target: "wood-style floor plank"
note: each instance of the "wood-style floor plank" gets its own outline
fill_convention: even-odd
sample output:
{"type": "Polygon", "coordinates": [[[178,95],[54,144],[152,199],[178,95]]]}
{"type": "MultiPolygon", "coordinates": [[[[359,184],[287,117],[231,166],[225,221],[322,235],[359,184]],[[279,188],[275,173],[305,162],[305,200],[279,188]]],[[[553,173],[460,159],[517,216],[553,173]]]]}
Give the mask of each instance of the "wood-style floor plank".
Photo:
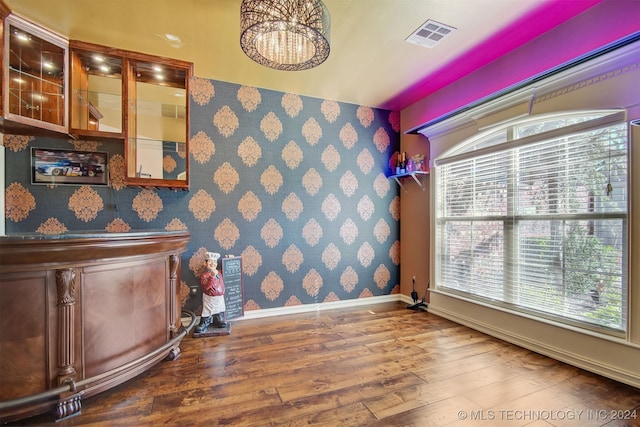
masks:
{"type": "Polygon", "coordinates": [[[513,345],[428,313],[409,310],[400,302],[260,319],[233,321],[231,335],[183,339],[181,357],[174,361],[164,361],[132,380],[100,395],[85,400],[80,415],[56,423],[49,414],[21,421],[13,425],[38,426],[267,426],[526,426],[530,427],[577,426],[640,426],[640,390],[579,369],[513,345]],[[636,419],[616,420],[600,416],[613,410],[636,410],[636,419]]]}

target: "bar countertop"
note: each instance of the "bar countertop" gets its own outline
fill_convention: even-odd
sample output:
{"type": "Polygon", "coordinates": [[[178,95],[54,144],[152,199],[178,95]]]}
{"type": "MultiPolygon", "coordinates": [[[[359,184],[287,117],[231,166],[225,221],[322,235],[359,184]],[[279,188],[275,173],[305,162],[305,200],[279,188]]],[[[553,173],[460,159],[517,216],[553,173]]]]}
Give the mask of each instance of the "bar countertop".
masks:
{"type": "Polygon", "coordinates": [[[103,231],[86,231],[55,234],[29,233],[0,236],[0,265],[4,271],[15,271],[30,265],[57,265],[61,268],[72,266],[78,266],[88,263],[93,263],[116,258],[130,258],[147,256],[152,254],[181,252],[185,250],[191,234],[186,230],[174,231],[146,230],[133,232],[117,233],[111,233],[103,231]]]}

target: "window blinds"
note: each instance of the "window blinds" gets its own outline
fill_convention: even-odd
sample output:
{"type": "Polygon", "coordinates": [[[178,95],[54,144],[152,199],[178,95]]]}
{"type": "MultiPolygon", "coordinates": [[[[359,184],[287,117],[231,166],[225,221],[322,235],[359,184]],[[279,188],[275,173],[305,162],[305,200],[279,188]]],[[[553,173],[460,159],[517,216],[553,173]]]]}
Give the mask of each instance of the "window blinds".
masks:
{"type": "Polygon", "coordinates": [[[620,333],[626,329],[627,284],[626,280],[627,254],[627,131],[619,113],[549,130],[540,122],[537,134],[531,135],[531,123],[524,127],[512,126],[507,135],[528,134],[520,139],[463,153],[438,161],[436,168],[437,187],[436,198],[436,278],[438,287],[489,303],[568,323],[620,333]]]}

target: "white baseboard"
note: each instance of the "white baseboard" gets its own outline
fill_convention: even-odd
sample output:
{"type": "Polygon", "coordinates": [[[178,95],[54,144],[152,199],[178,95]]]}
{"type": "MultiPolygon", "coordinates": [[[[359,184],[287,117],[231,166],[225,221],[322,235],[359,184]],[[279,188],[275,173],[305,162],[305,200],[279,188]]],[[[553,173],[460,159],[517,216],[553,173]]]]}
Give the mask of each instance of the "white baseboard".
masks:
{"type": "MultiPolygon", "coordinates": [[[[365,305],[384,303],[399,301],[409,304],[413,304],[412,299],[408,296],[401,294],[391,294],[391,295],[362,298],[339,301],[283,307],[245,311],[244,316],[235,318],[229,320],[237,321],[270,317],[291,314],[305,313],[332,309],[353,307],[365,305]]],[[[186,324],[191,320],[188,318],[183,318],[181,323],[186,324]]],[[[199,320],[200,316],[196,316],[196,319],[199,320]]]]}
{"type": "Polygon", "coordinates": [[[274,308],[245,311],[243,316],[238,318],[230,319],[234,321],[241,320],[255,319],[276,316],[292,314],[306,313],[340,308],[344,308],[383,303],[392,302],[401,300],[401,294],[392,294],[390,295],[378,296],[337,301],[317,303],[318,304],[306,304],[274,308]]]}
{"type": "MultiPolygon", "coordinates": [[[[283,307],[245,311],[244,316],[233,318],[227,320],[236,321],[264,318],[268,317],[312,312],[326,310],[384,303],[400,301],[411,305],[412,301],[408,296],[400,294],[390,294],[392,295],[379,296],[346,300],[341,301],[327,302],[315,304],[307,304],[283,307]]],[[[190,318],[181,318],[184,327],[189,323],[190,318]]],[[[196,321],[199,322],[200,316],[196,316],[196,321]]]]}

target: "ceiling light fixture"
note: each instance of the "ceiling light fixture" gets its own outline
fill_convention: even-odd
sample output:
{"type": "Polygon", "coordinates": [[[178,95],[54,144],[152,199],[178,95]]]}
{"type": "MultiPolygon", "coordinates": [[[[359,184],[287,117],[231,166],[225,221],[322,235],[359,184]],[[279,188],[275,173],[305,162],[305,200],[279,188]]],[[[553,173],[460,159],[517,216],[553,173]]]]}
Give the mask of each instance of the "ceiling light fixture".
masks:
{"type": "Polygon", "coordinates": [[[310,69],[319,65],[328,58],[330,50],[329,40],[330,26],[330,14],[321,0],[242,0],[240,17],[241,31],[240,43],[243,50],[252,60],[264,66],[278,70],[293,71],[310,69]]]}

